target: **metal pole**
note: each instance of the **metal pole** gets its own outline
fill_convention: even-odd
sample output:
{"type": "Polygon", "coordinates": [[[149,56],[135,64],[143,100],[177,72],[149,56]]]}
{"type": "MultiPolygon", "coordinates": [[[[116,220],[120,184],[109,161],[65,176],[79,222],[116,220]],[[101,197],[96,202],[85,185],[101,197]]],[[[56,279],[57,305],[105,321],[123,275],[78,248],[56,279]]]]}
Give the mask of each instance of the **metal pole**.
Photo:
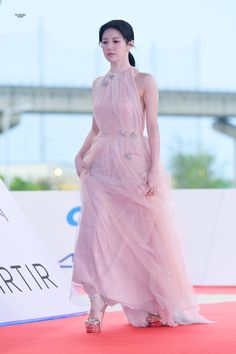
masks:
{"type": "Polygon", "coordinates": [[[9,165],[10,159],[11,148],[10,143],[10,135],[11,117],[14,115],[19,115],[31,109],[29,104],[23,104],[18,106],[8,107],[3,110],[2,120],[3,124],[2,135],[3,133],[3,175],[5,179],[6,185],[9,186],[11,177],[10,163],[9,165]]]}
{"type": "MultiPolygon", "coordinates": [[[[40,18],[38,22],[38,76],[39,86],[44,86],[44,25],[43,18],[40,18]]],[[[45,162],[46,156],[45,140],[46,136],[45,119],[44,114],[39,114],[40,124],[39,123],[40,145],[40,161],[45,162]]]]}
{"type": "Polygon", "coordinates": [[[9,186],[10,178],[9,172],[9,168],[8,163],[9,165],[10,149],[9,135],[10,119],[10,111],[9,109],[5,109],[3,112],[2,120],[3,122],[3,131],[2,129],[3,137],[3,172],[4,180],[6,185],[9,186]]]}
{"type": "Polygon", "coordinates": [[[235,145],[234,154],[234,185],[236,188],[236,140],[234,137],[234,147],[235,145]]]}
{"type": "Polygon", "coordinates": [[[157,48],[156,43],[152,43],[151,47],[150,48],[150,64],[151,72],[156,78],[157,76],[157,48]]]}
{"type": "MultiPolygon", "coordinates": [[[[200,42],[198,37],[196,37],[195,40],[194,45],[195,71],[195,90],[198,91],[199,91],[200,85],[200,58],[199,54],[200,48],[200,42]]],[[[201,149],[201,120],[199,116],[196,116],[196,152],[199,153],[201,149]]]]}

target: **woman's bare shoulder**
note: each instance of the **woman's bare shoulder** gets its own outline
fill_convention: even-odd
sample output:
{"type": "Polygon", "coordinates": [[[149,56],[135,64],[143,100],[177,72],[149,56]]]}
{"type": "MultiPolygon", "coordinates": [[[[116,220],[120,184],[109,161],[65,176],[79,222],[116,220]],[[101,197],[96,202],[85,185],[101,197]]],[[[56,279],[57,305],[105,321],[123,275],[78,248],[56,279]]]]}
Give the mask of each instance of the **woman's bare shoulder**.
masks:
{"type": "Polygon", "coordinates": [[[138,75],[137,73],[136,78],[141,87],[146,88],[150,86],[154,86],[157,87],[157,83],[155,77],[151,74],[150,73],[138,72],[138,75]]]}
{"type": "Polygon", "coordinates": [[[148,73],[139,72],[136,77],[136,82],[139,89],[139,92],[141,92],[141,97],[143,97],[144,101],[151,97],[156,97],[158,101],[159,97],[159,91],[156,80],[154,76],[148,73]]]}
{"type": "Polygon", "coordinates": [[[98,76],[100,77],[95,78],[92,85],[93,89],[94,89],[103,78],[103,76],[98,76]]]}

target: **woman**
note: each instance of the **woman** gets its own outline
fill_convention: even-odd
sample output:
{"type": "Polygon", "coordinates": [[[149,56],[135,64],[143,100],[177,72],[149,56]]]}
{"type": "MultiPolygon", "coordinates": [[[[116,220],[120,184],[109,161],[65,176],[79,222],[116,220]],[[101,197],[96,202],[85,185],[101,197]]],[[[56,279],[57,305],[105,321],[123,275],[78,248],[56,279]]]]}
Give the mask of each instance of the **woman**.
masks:
{"type": "Polygon", "coordinates": [[[130,24],[122,20],[113,20],[103,25],[99,32],[99,41],[105,57],[110,62],[110,70],[106,75],[96,78],[93,84],[93,120],[91,129],[76,157],[76,169],[81,181],[82,203],[82,213],[78,239],[76,244],[72,282],[73,290],[78,290],[81,285],[89,296],[91,304],[89,316],[85,323],[87,332],[100,332],[103,316],[107,305],[121,304],[128,321],[134,326],[140,327],[197,323],[208,323],[209,321],[199,314],[196,299],[187,273],[175,230],[169,195],[168,177],[159,160],[160,140],[157,120],[158,102],[158,91],[154,78],[149,74],[139,72],[135,67],[135,62],[130,50],[134,45],[134,33],[130,24]],[[146,123],[148,138],[142,134],[146,123]]]}

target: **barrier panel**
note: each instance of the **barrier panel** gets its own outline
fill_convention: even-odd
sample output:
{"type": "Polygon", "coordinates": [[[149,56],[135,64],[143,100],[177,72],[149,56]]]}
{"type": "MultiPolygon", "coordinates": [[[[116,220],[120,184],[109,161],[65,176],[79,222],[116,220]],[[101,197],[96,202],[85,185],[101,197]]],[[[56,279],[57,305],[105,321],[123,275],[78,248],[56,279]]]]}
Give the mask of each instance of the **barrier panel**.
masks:
{"type": "MultiPolygon", "coordinates": [[[[181,231],[180,234],[184,247],[187,263],[193,284],[196,285],[236,285],[236,258],[234,254],[236,247],[235,215],[236,205],[236,189],[203,189],[201,190],[173,190],[173,200],[175,205],[177,226],[181,231]]],[[[14,192],[14,195],[22,209],[26,213],[33,224],[53,255],[66,276],[68,288],[70,286],[71,272],[73,261],[73,254],[77,223],[79,224],[80,214],[81,213],[79,191],[45,191],[41,192],[14,192]]]]}
{"type": "MultiPolygon", "coordinates": [[[[54,257],[50,253],[50,247],[45,246],[23,213],[17,205],[12,195],[0,179],[0,300],[1,304],[0,319],[0,325],[64,316],[70,314],[84,312],[84,306],[82,302],[78,307],[69,302],[69,292],[68,285],[54,257]]],[[[34,209],[34,193],[30,193],[21,197],[28,199],[26,202],[31,204],[31,208],[38,213],[37,217],[40,219],[40,223],[45,224],[46,229],[48,224],[48,219],[44,220],[44,212],[42,212],[43,205],[41,204],[34,209]]],[[[46,237],[51,237],[48,233],[46,237]]]]}

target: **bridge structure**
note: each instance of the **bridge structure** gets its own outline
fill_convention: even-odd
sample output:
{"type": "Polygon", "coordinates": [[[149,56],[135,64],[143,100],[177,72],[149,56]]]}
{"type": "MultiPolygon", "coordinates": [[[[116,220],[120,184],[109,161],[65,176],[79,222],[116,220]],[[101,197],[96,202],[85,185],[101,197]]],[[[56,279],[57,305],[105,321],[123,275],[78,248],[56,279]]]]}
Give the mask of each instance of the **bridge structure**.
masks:
{"type": "MultiPolygon", "coordinates": [[[[22,86],[0,86],[0,133],[19,123],[21,114],[26,112],[30,113],[65,114],[92,114],[92,95],[91,88],[69,87],[22,86]]],[[[215,92],[193,91],[161,90],[159,102],[159,116],[184,116],[189,117],[193,116],[198,118],[205,117],[215,117],[213,127],[217,130],[236,139],[236,126],[230,123],[229,118],[236,117],[236,92],[215,92]]]]}

